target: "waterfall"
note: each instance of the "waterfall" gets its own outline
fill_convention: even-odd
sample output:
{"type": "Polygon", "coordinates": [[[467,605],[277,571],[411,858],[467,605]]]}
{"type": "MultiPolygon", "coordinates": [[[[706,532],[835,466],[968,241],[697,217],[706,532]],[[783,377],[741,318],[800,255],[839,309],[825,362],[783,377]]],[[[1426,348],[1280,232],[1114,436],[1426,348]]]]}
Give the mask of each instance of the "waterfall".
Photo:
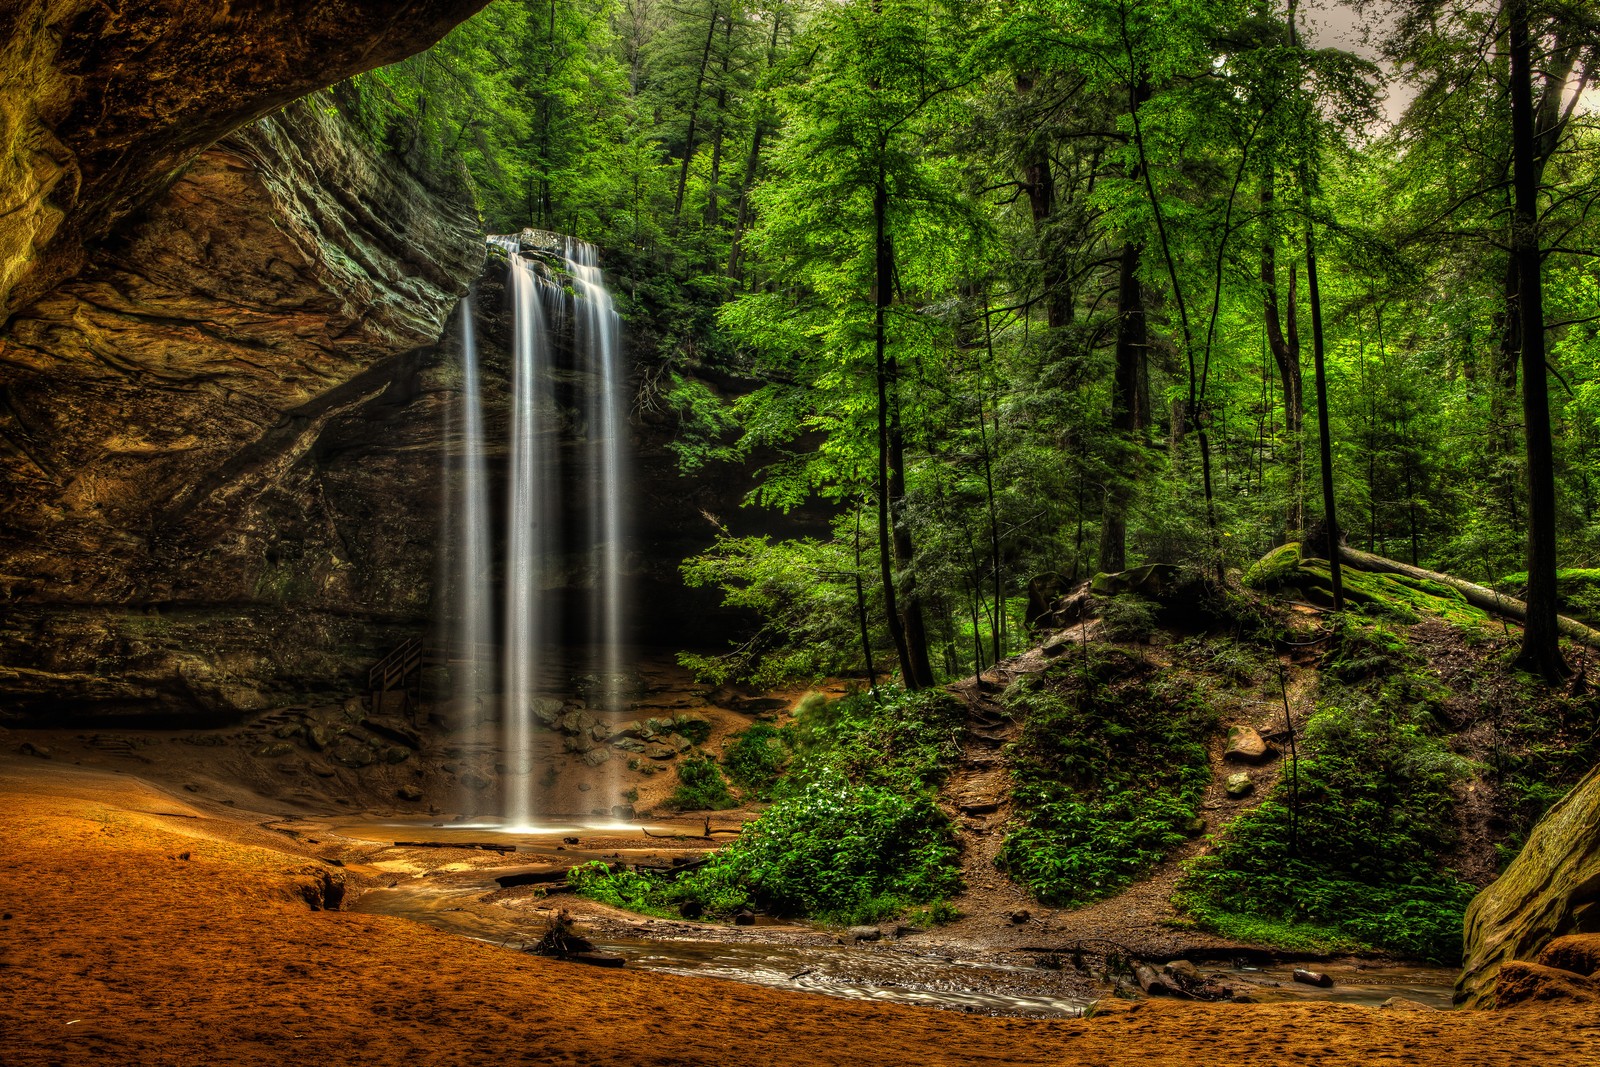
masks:
{"type": "Polygon", "coordinates": [[[547,574],[556,545],[557,514],[551,483],[555,466],[551,419],[554,402],[551,386],[550,341],[542,307],[541,286],[533,265],[517,252],[511,253],[508,294],[513,308],[512,384],[506,572],[504,678],[502,721],[505,735],[503,797],[508,828],[532,827],[536,821],[533,794],[533,740],[535,705],[543,675],[545,646],[550,637],[547,574]]]}
{"type": "MultiPolygon", "coordinates": [[[[511,395],[506,523],[501,706],[504,830],[530,830],[539,826],[540,806],[535,800],[536,720],[558,696],[570,696],[554,648],[558,635],[555,578],[564,510],[585,509],[581,570],[592,584],[587,632],[596,682],[588,691],[588,709],[597,714],[625,711],[625,553],[626,447],[620,319],[604,283],[594,245],[527,231],[521,235],[489,238],[509,253],[508,301],[512,312],[511,395]],[[557,440],[559,426],[554,365],[555,337],[565,336],[570,322],[576,371],[583,382],[584,449],[581,467],[563,484],[557,440]],[[529,254],[542,253],[561,262],[552,274],[529,254]],[[584,500],[562,500],[560,485],[576,485],[584,500]]],[[[476,510],[468,490],[460,522],[461,572],[486,576],[490,563],[481,441],[466,451],[477,456],[477,475],[467,472],[464,483],[482,487],[476,510]]],[[[475,347],[465,356],[463,438],[482,434],[475,347]]],[[[616,773],[610,773],[606,812],[621,801],[616,773]]],[[[487,631],[487,618],[476,622],[480,642],[487,631]]],[[[489,589],[476,602],[488,611],[489,589]]],[[[464,643],[469,623],[460,623],[464,643]]]]}
{"type": "Polygon", "coordinates": [[[589,543],[594,553],[594,591],[591,601],[591,640],[597,650],[598,696],[603,711],[623,711],[624,649],[623,645],[624,595],[623,585],[624,415],[620,390],[620,319],[604,283],[595,246],[567,238],[564,250],[565,266],[575,282],[576,336],[580,357],[596,385],[588,397],[589,463],[594,475],[589,514],[589,543]]]}
{"type": "Polygon", "coordinates": [[[493,661],[489,653],[493,638],[491,615],[494,601],[489,516],[489,485],[486,469],[479,361],[473,301],[470,295],[461,302],[461,387],[454,464],[448,499],[452,502],[454,554],[449,585],[453,594],[446,659],[452,666],[452,694],[463,741],[475,752],[493,746],[485,731],[489,715],[488,699],[494,691],[493,661]]]}

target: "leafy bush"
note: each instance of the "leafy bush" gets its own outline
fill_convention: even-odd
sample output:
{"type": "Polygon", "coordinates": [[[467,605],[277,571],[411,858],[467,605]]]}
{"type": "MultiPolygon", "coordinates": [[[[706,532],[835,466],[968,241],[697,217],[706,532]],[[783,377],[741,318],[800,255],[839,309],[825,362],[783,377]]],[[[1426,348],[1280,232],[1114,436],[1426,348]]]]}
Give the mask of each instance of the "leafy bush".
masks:
{"type": "Polygon", "coordinates": [[[1099,635],[1107,640],[1117,642],[1146,642],[1156,632],[1159,607],[1154,602],[1136,594],[1124,593],[1100,600],[1098,607],[1100,620],[1099,635]]]}
{"type": "Polygon", "coordinates": [[[1180,901],[1204,926],[1234,935],[1253,918],[1442,962],[1460,958],[1462,915],[1475,890],[1436,863],[1453,842],[1451,786],[1467,771],[1467,765],[1426,732],[1426,715],[1394,712],[1384,705],[1362,700],[1350,706],[1321,706],[1307,725],[1298,772],[1298,804],[1292,813],[1288,782],[1280,783],[1261,805],[1238,816],[1220,836],[1214,852],[1194,862],[1181,885],[1180,901]]]}
{"type": "Polygon", "coordinates": [[[1011,752],[1017,820],[997,857],[996,864],[1046,904],[1077,905],[1108,895],[1135,879],[1185,838],[1211,776],[1204,742],[1215,726],[1215,716],[1197,689],[1161,680],[1155,669],[1120,650],[1103,650],[1088,661],[1059,663],[1050,671],[1016,683],[1007,699],[1024,718],[1023,735],[1011,752]]]}
{"type": "Polygon", "coordinates": [[[677,769],[679,784],[667,802],[670,807],[680,810],[720,810],[735,807],[738,803],[728,789],[727,784],[715,760],[707,756],[687,757],[679,763],[677,769]]]}
{"type": "Polygon", "coordinates": [[[743,789],[760,799],[770,799],[774,788],[790,759],[790,750],[783,730],[769,723],[755,723],[732,738],[725,748],[722,763],[732,781],[743,789]]]}
{"type": "MultiPolygon", "coordinates": [[[[730,744],[730,770],[742,784],[767,780],[776,801],[705,866],[675,877],[610,871],[574,872],[573,885],[586,896],[655,915],[693,901],[707,917],[726,916],[743,906],[846,923],[877,921],[919,904],[932,916],[949,916],[944,899],[960,889],[955,830],[935,801],[933,789],[959,757],[960,704],[944,693],[909,694],[887,688],[874,694],[855,694],[838,701],[807,700],[790,728],[754,724],[730,744]],[[773,782],[766,777],[779,759],[789,758],[790,774],[773,782]]],[[[726,788],[714,762],[701,759],[680,766],[680,791],[726,788]]]]}
{"type": "MultiPolygon", "coordinates": [[[[683,891],[693,891],[704,880],[717,887],[731,880],[747,890],[751,901],[776,914],[810,916],[843,923],[875,922],[895,914],[912,904],[929,904],[959,891],[954,827],[928,794],[907,796],[879,786],[855,784],[836,778],[818,781],[774,804],[711,864],[680,881],[683,891]]],[[[704,900],[709,912],[715,904],[704,900]]]]}
{"type": "Polygon", "coordinates": [[[704,745],[710,738],[712,731],[712,725],[710,721],[698,716],[679,715],[671,720],[672,730],[685,738],[695,745],[704,745]]]}
{"type": "Polygon", "coordinates": [[[567,881],[579,895],[613,906],[648,914],[661,915],[668,914],[661,900],[658,885],[654,878],[619,867],[614,869],[603,861],[593,860],[568,870],[567,881]]]}

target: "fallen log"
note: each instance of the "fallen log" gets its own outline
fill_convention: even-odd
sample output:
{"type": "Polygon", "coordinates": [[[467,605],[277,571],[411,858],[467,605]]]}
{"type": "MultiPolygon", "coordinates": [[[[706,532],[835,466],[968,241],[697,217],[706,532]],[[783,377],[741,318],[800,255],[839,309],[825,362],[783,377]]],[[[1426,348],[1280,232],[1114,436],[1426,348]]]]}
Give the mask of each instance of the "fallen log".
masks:
{"type": "Polygon", "coordinates": [[[447,848],[474,849],[500,853],[516,853],[517,845],[509,844],[466,842],[414,841],[395,841],[393,847],[418,848],[447,848]]]}
{"type": "MultiPolygon", "coordinates": [[[[1430,571],[1346,546],[1340,546],[1341,563],[1364,571],[1393,574],[1417,580],[1436,582],[1454,589],[1462,594],[1468,604],[1490,613],[1522,623],[1526,620],[1527,606],[1524,602],[1483,586],[1439,572],[1430,571]]],[[[1593,647],[1600,647],[1600,632],[1566,616],[1557,616],[1558,629],[1564,637],[1593,647]]]]}

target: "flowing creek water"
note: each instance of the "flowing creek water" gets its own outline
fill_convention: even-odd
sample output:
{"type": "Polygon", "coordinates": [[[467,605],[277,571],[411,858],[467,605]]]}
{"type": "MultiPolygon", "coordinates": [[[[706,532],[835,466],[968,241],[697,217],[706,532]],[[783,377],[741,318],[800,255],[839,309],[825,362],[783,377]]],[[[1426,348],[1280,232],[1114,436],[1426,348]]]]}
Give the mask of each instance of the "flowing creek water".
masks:
{"type": "MultiPolygon", "coordinates": [[[[584,915],[579,922],[600,951],[623,956],[629,968],[736,981],[847,998],[1011,1016],[1073,1018],[1106,992],[1069,967],[1057,970],[1036,965],[1037,956],[974,951],[970,959],[941,931],[933,941],[913,936],[873,943],[843,943],[837,932],[808,925],[765,921],[756,927],[645,919],[607,918],[592,925],[584,915]]],[[[468,869],[464,866],[364,893],[355,904],[356,911],[408,918],[454,933],[516,950],[536,943],[545,928],[544,902],[503,893],[494,878],[528,867],[468,869]]],[[[1201,963],[1201,972],[1221,978],[1257,1001],[1300,1000],[1375,1006],[1397,996],[1441,1009],[1450,1009],[1454,971],[1423,965],[1345,960],[1308,965],[1332,977],[1335,984],[1325,990],[1292,981],[1293,964],[1201,963]]],[[[621,838],[608,845],[605,834],[625,830],[637,845],[638,823],[623,827],[554,818],[536,834],[498,833],[485,837],[484,828],[460,823],[354,822],[332,828],[339,835],[373,841],[400,839],[511,844],[536,867],[557,867],[592,859],[638,861],[647,850],[627,847],[621,838]],[[582,833],[585,847],[555,845],[563,836],[582,833]]],[[[643,827],[657,836],[683,832],[686,824],[661,820],[643,827]]]]}

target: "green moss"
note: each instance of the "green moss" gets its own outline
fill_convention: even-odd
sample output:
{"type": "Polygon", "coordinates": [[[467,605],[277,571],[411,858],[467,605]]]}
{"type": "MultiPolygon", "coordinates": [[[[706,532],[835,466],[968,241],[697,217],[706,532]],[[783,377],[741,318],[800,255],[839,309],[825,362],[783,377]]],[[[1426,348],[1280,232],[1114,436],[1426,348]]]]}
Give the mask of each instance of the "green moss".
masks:
{"type": "Polygon", "coordinates": [[[1254,563],[1246,570],[1242,580],[1246,587],[1263,591],[1280,589],[1287,584],[1293,584],[1293,579],[1301,564],[1301,551],[1299,542],[1291,542],[1273,550],[1254,563]]]}

